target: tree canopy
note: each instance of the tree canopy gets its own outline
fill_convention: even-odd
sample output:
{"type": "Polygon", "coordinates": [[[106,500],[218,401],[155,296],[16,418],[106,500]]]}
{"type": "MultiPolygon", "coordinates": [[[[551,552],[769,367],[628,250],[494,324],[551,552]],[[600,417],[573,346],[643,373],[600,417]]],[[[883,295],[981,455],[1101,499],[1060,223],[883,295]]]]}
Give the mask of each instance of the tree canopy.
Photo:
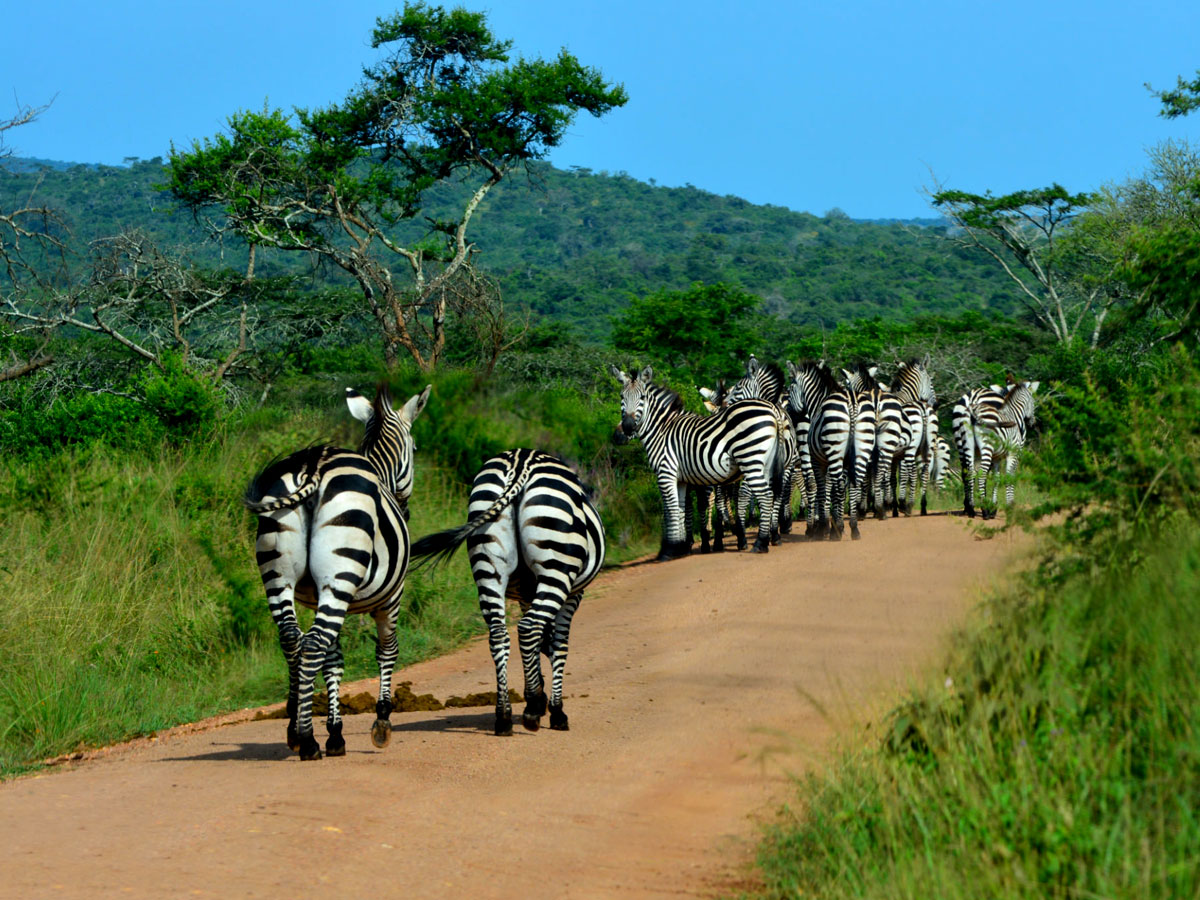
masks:
{"type": "Polygon", "coordinates": [[[483,14],[459,8],[448,10],[418,2],[376,23],[371,46],[389,51],[383,60],[364,69],[364,80],[340,103],[317,109],[242,111],[229,117],[227,133],[195,142],[188,150],[171,149],[168,188],[180,202],[198,214],[217,212],[216,229],[234,231],[251,243],[316,255],[347,272],[358,285],[383,337],[385,361],[394,366],[399,350],[407,351],[422,368],[433,368],[444,352],[447,284],[470,262],[474,247],[467,239],[468,226],[483,197],[516,166],[539,158],[559,143],[579,110],[599,116],[626,102],[626,92],[564,50],[555,60],[510,59],[511,42],[494,37],[483,14]],[[426,218],[422,236],[401,244],[389,229],[424,212],[426,191],[453,178],[467,179],[473,189],[447,218],[426,218]]]}

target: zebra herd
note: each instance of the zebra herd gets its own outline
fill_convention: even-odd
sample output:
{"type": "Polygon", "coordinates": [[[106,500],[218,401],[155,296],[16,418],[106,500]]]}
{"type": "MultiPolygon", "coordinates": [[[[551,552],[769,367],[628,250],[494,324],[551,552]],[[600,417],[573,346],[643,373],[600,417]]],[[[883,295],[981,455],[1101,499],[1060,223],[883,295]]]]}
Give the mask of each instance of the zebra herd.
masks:
{"type": "MultiPolygon", "coordinates": [[[[487,460],[473,480],[466,524],[410,542],[407,522],[414,470],[412,425],[429,400],[431,385],[396,409],[383,385],[372,401],[347,388],[347,406],[366,429],[357,452],[320,444],[272,462],[250,482],[242,502],[257,518],[256,558],[289,673],[287,743],[305,761],[323,757],[312,727],[315,674],[323,673],[328,697],[326,755],[344,755],[338,688],[344,671],[340,632],[347,614],[368,614],[375,620],[380,686],[371,740],[379,748],[390,740],[391,681],[398,654],[396,627],[410,560],[443,561],[466,543],[496,672],[495,734],[512,734],[512,710],[508,694],[506,600],[517,600],[522,613],[517,628],[525,685],[522,726],[535,731],[548,711],[551,729],[567,730],[563,684],[570,626],[585,589],[604,563],[604,528],[588,491],[565,462],[541,450],[513,449],[487,460]],[[295,604],[314,610],[312,627],[301,631],[295,604]],[[551,660],[550,695],[545,691],[540,654],[551,660]]],[[[651,366],[635,374],[611,368],[621,387],[621,417],[614,440],[641,439],[663,499],[663,533],[659,560],[689,553],[697,517],[704,550],[722,550],[726,527],[746,547],[744,524],[752,502],[761,512],[753,552],[766,552],[791,526],[793,487],[800,486],[809,538],[841,539],[847,508],[852,538],[859,538],[858,518],[872,505],[877,517],[911,511],[919,495],[924,515],[928,483],[942,485],[949,467],[950,446],[938,433],[936,397],[926,362],[902,363],[892,391],[872,365],[845,370],[840,383],[824,361],[765,365],[751,357],[744,378],[702,392],[709,415],[689,413],[678,393],[655,383],[651,366]]],[[[988,476],[1003,466],[1011,476],[1033,420],[1036,383],[1009,380],[1009,384],[968,392],[954,405],[953,426],[961,463],[965,510],[972,517],[988,476]]]]}
{"type": "MultiPolygon", "coordinates": [[[[929,482],[941,489],[949,470],[951,446],[939,433],[937,398],[927,359],[900,363],[892,386],[878,379],[879,367],[862,364],[843,370],[840,382],[826,361],[787,362],[787,370],[749,358],[745,375],[730,385],[699,388],[710,416],[686,412],[679,394],[654,382],[650,366],[635,375],[612,367],[622,388],[621,423],[614,438],[620,443],[634,436],[641,437],[662,496],[663,528],[659,559],[670,559],[690,552],[695,522],[699,520],[702,552],[722,550],[725,529],[733,530],[740,550],[745,547],[744,524],[751,499],[760,509],[758,537],[751,550],[763,553],[791,528],[793,487],[799,485],[806,514],[806,538],[841,540],[847,515],[852,539],[860,539],[859,518],[872,506],[876,516],[911,514],[919,498],[922,516],[927,512],[929,482]]],[[[953,426],[965,489],[964,510],[974,517],[976,493],[982,498],[986,479],[1003,465],[1011,477],[1032,422],[1037,382],[1018,382],[1010,377],[1007,385],[971,391],[954,404],[953,426]]],[[[995,488],[990,506],[983,507],[984,517],[994,516],[995,488]]],[[[1011,482],[1007,489],[1007,503],[1014,501],[1011,482]]]]}

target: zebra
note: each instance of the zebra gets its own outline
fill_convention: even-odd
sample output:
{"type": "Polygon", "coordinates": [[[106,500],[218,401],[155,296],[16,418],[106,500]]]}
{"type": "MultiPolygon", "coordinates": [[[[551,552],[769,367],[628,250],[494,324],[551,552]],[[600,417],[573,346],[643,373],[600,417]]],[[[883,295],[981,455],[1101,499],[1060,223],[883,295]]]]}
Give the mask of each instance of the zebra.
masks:
{"type": "MultiPolygon", "coordinates": [[[[860,363],[854,370],[842,369],[847,387],[851,393],[867,393],[875,410],[875,441],[868,468],[869,492],[873,498],[874,513],[877,519],[886,519],[886,508],[891,505],[893,516],[897,514],[892,476],[896,455],[909,440],[908,420],[905,415],[902,400],[876,379],[878,367],[860,363]]],[[[865,512],[865,504],[859,512],[865,512]]]]}
{"type": "MultiPolygon", "coordinates": [[[[1002,462],[1010,479],[1016,472],[1019,452],[1034,421],[1035,395],[1040,382],[1017,382],[1010,377],[1009,383],[1004,387],[997,385],[971,391],[961,397],[954,407],[953,427],[960,458],[964,495],[964,512],[972,518],[975,514],[975,492],[984,497],[987,476],[998,472],[1002,462]]],[[[994,518],[997,492],[993,485],[991,508],[985,507],[982,512],[984,518],[994,518]]],[[[1006,504],[1013,505],[1014,487],[1010,480],[1006,487],[1006,504]]]]}
{"type": "Polygon", "coordinates": [[[410,428],[428,400],[431,386],[394,411],[387,386],[380,386],[373,403],[351,388],[345,392],[350,413],[366,426],[358,453],[328,445],[310,447],[272,463],[252,480],[242,501],[258,517],[256,559],[289,673],[287,744],[305,760],[321,759],[322,753],[313,733],[312,713],[313,685],[318,668],[323,672],[329,700],[326,751],[332,757],[346,754],[337,692],[344,668],[339,635],[346,614],[370,614],[376,623],[380,689],[371,736],[375,747],[384,747],[390,739],[391,676],[399,652],[395,632],[409,556],[409,538],[406,521],[407,501],[412,489],[413,445],[410,428]],[[297,620],[295,602],[316,611],[312,627],[302,633],[297,620]]]}
{"type": "Polygon", "coordinates": [[[521,721],[526,729],[537,730],[548,705],[551,729],[568,731],[568,718],[563,709],[562,689],[570,626],[585,589],[604,563],[605,541],[602,521],[575,472],[556,456],[538,450],[513,449],[488,459],[475,477],[470,496],[467,524],[421,538],[413,546],[413,558],[447,560],[465,540],[468,544],[471,567],[496,669],[497,689],[495,735],[512,735],[512,710],[508,692],[507,664],[510,643],[506,623],[506,599],[518,600],[522,613],[516,630],[525,673],[525,707],[521,721]],[[552,682],[548,704],[541,669],[539,649],[551,658],[552,682]]]}
{"type": "Polygon", "coordinates": [[[940,493],[944,489],[947,476],[955,473],[951,471],[952,450],[950,443],[938,433],[935,438],[933,451],[930,463],[929,479],[940,493]]]}
{"type": "Polygon", "coordinates": [[[690,550],[686,537],[684,501],[688,485],[727,485],[743,477],[764,513],[760,518],[759,532],[751,551],[765,553],[778,536],[773,498],[781,476],[785,424],[774,406],[761,400],[746,400],[728,407],[706,418],[684,411],[682,398],[672,390],[652,383],[653,371],[649,365],[632,377],[614,365],[610,370],[622,384],[621,407],[622,418],[613,439],[621,445],[634,436],[642,439],[663,499],[663,533],[659,561],[685,556],[690,550]]]}
{"type": "Polygon", "coordinates": [[[817,520],[812,535],[820,538],[828,527],[829,540],[841,540],[843,533],[843,506],[847,489],[850,496],[850,523],[852,539],[859,540],[858,507],[875,441],[875,409],[870,392],[856,392],[839,385],[828,367],[822,362],[804,362],[799,367],[789,362],[789,403],[809,420],[807,447],[815,484],[812,516],[817,520]],[[832,527],[824,524],[831,519],[832,527]]]}
{"type": "Polygon", "coordinates": [[[936,393],[927,369],[928,355],[923,362],[911,360],[901,364],[897,374],[895,394],[901,400],[906,421],[907,440],[902,448],[899,472],[898,506],[904,509],[906,515],[911,513],[918,491],[921,498],[921,515],[927,515],[927,487],[938,434],[938,422],[936,414],[936,393]]]}
{"type": "MultiPolygon", "coordinates": [[[[723,403],[727,405],[747,399],[763,400],[773,404],[780,412],[781,418],[786,425],[785,455],[782,469],[783,473],[775,514],[778,518],[780,533],[790,533],[792,521],[791,501],[795,474],[799,461],[799,446],[794,422],[787,412],[787,378],[781,368],[773,363],[762,364],[752,354],[747,363],[745,375],[723,392],[723,403]]],[[[748,513],[751,495],[744,483],[738,497],[738,520],[744,522],[748,513]]]]}

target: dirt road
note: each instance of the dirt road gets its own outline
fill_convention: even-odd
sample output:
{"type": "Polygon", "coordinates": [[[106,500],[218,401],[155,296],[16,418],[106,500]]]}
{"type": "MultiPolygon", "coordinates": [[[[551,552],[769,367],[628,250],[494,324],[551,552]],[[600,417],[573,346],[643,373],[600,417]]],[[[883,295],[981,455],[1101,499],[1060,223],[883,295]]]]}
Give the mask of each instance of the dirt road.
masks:
{"type": "MultiPolygon", "coordinates": [[[[736,889],[747,879],[759,825],[786,795],[788,775],[821,757],[838,726],[881,710],[919,667],[936,663],[948,631],[963,619],[984,584],[1014,558],[1012,538],[976,541],[964,519],[944,516],[863,524],[863,541],[836,544],[789,542],[764,557],[733,553],[636,566],[604,574],[585,597],[573,627],[565,700],[572,730],[491,735],[491,708],[396,714],[393,742],[380,752],[370,746],[371,714],[346,718],[347,757],[304,764],[286,750],[282,720],[187,728],[115,749],[73,768],[0,785],[0,894],[13,897],[301,897],[335,892],[349,897],[550,898],[705,896],[736,889]]],[[[440,698],[495,688],[487,644],[478,641],[460,652],[409,668],[396,677],[440,698]]]]}

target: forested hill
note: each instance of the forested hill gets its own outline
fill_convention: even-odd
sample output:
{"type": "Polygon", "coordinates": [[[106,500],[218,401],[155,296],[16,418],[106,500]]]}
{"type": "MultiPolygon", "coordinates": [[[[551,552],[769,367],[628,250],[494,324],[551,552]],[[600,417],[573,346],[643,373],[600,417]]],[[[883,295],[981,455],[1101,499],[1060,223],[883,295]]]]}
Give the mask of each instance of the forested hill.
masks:
{"type": "MultiPolygon", "coordinates": [[[[763,298],[765,311],[799,324],[831,326],[840,321],[867,317],[902,318],[921,313],[950,313],[971,309],[1015,313],[1014,295],[996,268],[940,239],[940,226],[853,221],[837,210],[823,217],[707,192],[692,186],[669,188],[641,182],[629,176],[536,165],[528,174],[516,173],[488,194],[469,233],[481,252],[479,263],[499,279],[506,301],[526,304],[542,317],[576,326],[585,338],[601,338],[608,332],[611,315],[626,306],[629,296],[685,287],[693,281],[723,281],[740,285],[763,298]]],[[[155,189],[163,180],[161,160],[138,161],[127,167],[64,165],[18,158],[8,160],[0,174],[0,206],[7,208],[30,200],[62,210],[81,242],[125,228],[142,227],[165,248],[183,247],[200,266],[239,265],[245,248],[210,243],[188,214],[174,210],[170,196],[155,189]]],[[[264,275],[306,271],[303,255],[261,255],[256,270],[264,275]]],[[[430,195],[428,208],[434,215],[454,187],[430,195]]],[[[319,276],[334,281],[336,272],[319,276]]]]}

